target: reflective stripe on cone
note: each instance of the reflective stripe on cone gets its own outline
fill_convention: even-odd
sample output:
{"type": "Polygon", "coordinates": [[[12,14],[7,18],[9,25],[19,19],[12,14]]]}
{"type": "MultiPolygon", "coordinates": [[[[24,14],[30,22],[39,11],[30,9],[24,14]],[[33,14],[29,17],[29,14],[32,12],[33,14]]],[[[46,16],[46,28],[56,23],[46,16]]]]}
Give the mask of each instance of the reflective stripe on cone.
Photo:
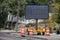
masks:
{"type": "Polygon", "coordinates": [[[30,30],[29,32],[29,36],[32,36],[33,34],[33,30],[30,30]]]}
{"type": "Polygon", "coordinates": [[[25,33],[25,28],[21,28],[21,35],[24,35],[25,33]]]}
{"type": "Polygon", "coordinates": [[[46,36],[50,36],[50,30],[47,26],[45,33],[46,36]]]}
{"type": "Polygon", "coordinates": [[[29,36],[32,36],[33,34],[33,32],[29,32],[29,36]]]}

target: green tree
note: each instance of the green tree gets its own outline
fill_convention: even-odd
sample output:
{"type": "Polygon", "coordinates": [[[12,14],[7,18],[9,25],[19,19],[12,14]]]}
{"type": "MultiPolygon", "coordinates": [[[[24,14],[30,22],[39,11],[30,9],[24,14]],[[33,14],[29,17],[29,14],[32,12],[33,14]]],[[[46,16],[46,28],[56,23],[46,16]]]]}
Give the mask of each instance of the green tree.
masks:
{"type": "Polygon", "coordinates": [[[38,4],[36,5],[44,4],[48,4],[49,2],[49,0],[27,0],[27,4],[35,4],[33,5],[38,4]]]}
{"type": "MultiPolygon", "coordinates": [[[[18,9],[18,4],[17,0],[0,0],[0,15],[1,13],[0,18],[0,27],[4,25],[7,17],[9,11],[12,15],[17,15],[18,9]]],[[[21,18],[24,14],[24,12],[25,0],[21,0],[20,3],[19,11],[20,11],[19,15],[21,18]]]]}
{"type": "MultiPolygon", "coordinates": [[[[54,21],[55,19],[58,20],[56,19],[60,17],[56,17],[59,16],[56,14],[60,12],[57,11],[59,10],[60,0],[21,0],[19,1],[20,3],[19,12],[20,10],[19,15],[20,17],[24,16],[25,3],[26,4],[35,4],[33,5],[38,4],[36,5],[44,4],[48,4],[49,6],[49,12],[53,14],[54,15],[52,16],[54,21]],[[53,18],[53,16],[54,16],[54,17],[53,18]]],[[[17,1],[19,0],[0,0],[0,15],[1,13],[0,18],[0,23],[1,21],[0,25],[3,25],[4,25],[9,11],[12,15],[17,15],[18,11],[18,2],[17,1]],[[2,18],[2,19],[1,20],[1,18],[2,18]],[[3,19],[5,20],[2,20],[3,19]],[[2,24],[2,23],[3,23],[4,24],[2,24]]]]}
{"type": "Polygon", "coordinates": [[[0,0],[0,28],[3,28],[6,20],[7,15],[6,8],[6,3],[2,0],[0,0]]]}
{"type": "Polygon", "coordinates": [[[57,16],[58,16],[56,22],[60,24],[60,6],[59,9],[57,16]]]}
{"type": "Polygon", "coordinates": [[[56,0],[56,2],[60,4],[60,0],[56,0]]]}

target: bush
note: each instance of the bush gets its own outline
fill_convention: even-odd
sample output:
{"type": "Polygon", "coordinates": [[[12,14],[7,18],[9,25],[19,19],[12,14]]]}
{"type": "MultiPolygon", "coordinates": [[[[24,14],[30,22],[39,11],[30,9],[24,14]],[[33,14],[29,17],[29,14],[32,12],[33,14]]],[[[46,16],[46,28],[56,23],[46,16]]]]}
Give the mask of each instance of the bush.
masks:
{"type": "Polygon", "coordinates": [[[32,26],[36,26],[35,25],[34,23],[30,23],[25,26],[27,27],[32,26]]]}

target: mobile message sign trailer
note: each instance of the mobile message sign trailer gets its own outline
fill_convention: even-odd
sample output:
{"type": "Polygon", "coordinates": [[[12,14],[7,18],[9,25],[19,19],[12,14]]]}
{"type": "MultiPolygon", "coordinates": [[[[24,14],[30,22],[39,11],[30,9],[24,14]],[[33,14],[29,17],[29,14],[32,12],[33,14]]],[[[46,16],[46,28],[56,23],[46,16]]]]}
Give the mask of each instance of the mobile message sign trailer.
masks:
{"type": "Polygon", "coordinates": [[[47,5],[26,5],[25,8],[25,18],[28,19],[36,19],[36,30],[38,27],[38,19],[48,19],[49,17],[49,8],[48,10],[49,6],[47,5]]]}

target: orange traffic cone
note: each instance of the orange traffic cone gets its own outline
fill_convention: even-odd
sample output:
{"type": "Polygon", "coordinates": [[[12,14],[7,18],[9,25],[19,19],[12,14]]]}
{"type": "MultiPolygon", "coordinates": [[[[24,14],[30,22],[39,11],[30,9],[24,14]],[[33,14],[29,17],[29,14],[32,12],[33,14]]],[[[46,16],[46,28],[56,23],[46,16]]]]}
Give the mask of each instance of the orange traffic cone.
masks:
{"type": "Polygon", "coordinates": [[[33,37],[33,28],[30,28],[29,33],[30,38],[32,35],[33,37]]]}
{"type": "Polygon", "coordinates": [[[25,32],[25,28],[21,28],[21,35],[24,36],[25,32]]]}
{"type": "Polygon", "coordinates": [[[48,36],[50,36],[50,31],[49,27],[46,27],[45,31],[45,35],[48,36]]]}
{"type": "Polygon", "coordinates": [[[29,36],[32,36],[33,34],[33,30],[30,30],[29,32],[29,36]]]}

